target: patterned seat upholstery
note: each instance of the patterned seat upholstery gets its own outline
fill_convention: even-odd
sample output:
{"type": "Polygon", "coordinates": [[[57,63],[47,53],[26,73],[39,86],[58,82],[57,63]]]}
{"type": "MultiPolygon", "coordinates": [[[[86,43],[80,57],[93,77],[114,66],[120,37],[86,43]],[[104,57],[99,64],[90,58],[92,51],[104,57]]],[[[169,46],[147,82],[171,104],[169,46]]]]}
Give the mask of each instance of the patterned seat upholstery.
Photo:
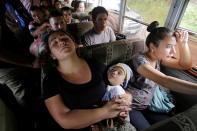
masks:
{"type": "Polygon", "coordinates": [[[78,50],[79,56],[87,58],[92,58],[104,63],[107,65],[116,64],[114,63],[121,62],[125,62],[131,59],[132,56],[138,52],[142,52],[145,50],[144,41],[142,40],[132,40],[124,39],[126,40],[121,40],[108,43],[104,43],[90,46],[84,47],[83,47],[78,50]]]}
{"type": "Polygon", "coordinates": [[[81,36],[87,31],[93,27],[93,23],[90,21],[88,22],[84,22],[76,23],[68,24],[67,27],[68,32],[78,41],[75,42],[79,43],[80,41],[81,36]]]}

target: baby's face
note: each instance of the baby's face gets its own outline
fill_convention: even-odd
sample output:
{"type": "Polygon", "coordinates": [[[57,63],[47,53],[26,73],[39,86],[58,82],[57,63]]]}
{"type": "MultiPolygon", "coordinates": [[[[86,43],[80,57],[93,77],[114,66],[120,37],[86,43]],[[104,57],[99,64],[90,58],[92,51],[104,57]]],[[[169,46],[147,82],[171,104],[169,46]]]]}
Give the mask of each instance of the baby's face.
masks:
{"type": "Polygon", "coordinates": [[[123,86],[125,79],[126,74],[125,73],[123,69],[120,67],[116,66],[112,68],[108,73],[108,80],[112,86],[114,86],[118,85],[123,86]]]}

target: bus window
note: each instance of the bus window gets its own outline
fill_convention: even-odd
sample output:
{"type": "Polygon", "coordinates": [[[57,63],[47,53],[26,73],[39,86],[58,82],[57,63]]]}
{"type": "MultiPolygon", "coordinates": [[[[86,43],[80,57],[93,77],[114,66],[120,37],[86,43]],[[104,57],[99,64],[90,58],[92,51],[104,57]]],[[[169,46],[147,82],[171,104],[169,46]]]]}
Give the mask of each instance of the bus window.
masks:
{"type": "Polygon", "coordinates": [[[102,6],[106,8],[108,10],[114,10],[119,11],[120,9],[120,2],[122,1],[118,0],[90,0],[86,1],[93,4],[92,8],[98,6],[102,6]]]}
{"type": "Polygon", "coordinates": [[[179,28],[183,28],[189,30],[187,31],[191,32],[189,36],[189,43],[188,41],[190,48],[190,49],[192,56],[193,67],[197,69],[197,56],[196,58],[197,54],[197,13],[196,15],[197,9],[197,0],[190,0],[187,7],[184,15],[180,23],[179,28]]]}
{"type": "Polygon", "coordinates": [[[158,21],[160,24],[160,26],[164,26],[164,24],[166,20],[168,14],[172,1],[173,0],[127,0],[127,4],[129,7],[130,8],[137,13],[140,14],[145,22],[150,23],[153,21],[158,21]]]}
{"type": "Polygon", "coordinates": [[[192,31],[196,31],[197,33],[197,13],[196,15],[197,9],[197,0],[190,0],[188,5],[186,9],[186,11],[182,19],[179,27],[185,28],[190,30],[192,31]]]}

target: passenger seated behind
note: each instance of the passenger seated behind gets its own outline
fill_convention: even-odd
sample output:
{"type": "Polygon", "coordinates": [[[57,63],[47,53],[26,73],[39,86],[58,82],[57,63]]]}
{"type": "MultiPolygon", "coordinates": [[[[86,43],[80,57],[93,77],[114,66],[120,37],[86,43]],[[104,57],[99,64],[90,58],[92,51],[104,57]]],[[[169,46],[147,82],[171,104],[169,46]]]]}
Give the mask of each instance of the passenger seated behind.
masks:
{"type": "Polygon", "coordinates": [[[69,7],[63,7],[61,10],[62,13],[65,21],[67,23],[65,24],[77,23],[80,21],[77,19],[72,18],[72,9],[69,7]]]}
{"type": "Polygon", "coordinates": [[[62,8],[62,5],[60,1],[59,0],[55,0],[54,5],[56,10],[57,9],[58,10],[62,8]]]}
{"type": "MultiPolygon", "coordinates": [[[[113,97],[117,97],[115,98],[117,99],[120,97],[118,96],[126,93],[124,89],[126,89],[129,81],[130,81],[131,77],[133,77],[133,73],[130,67],[127,65],[123,63],[119,63],[114,65],[113,65],[109,68],[107,72],[107,76],[109,84],[107,87],[106,92],[103,98],[102,97],[102,101],[108,101],[112,99],[113,97]]],[[[130,121],[129,115],[125,119],[128,121],[130,121]]],[[[127,114],[128,115],[128,112],[124,112],[127,114]]]]}
{"type": "Polygon", "coordinates": [[[73,1],[72,4],[73,8],[74,6],[74,12],[81,13],[85,12],[85,6],[84,2],[79,0],[80,1],[73,1]]]}
{"type": "Polygon", "coordinates": [[[54,31],[61,30],[66,31],[67,27],[67,25],[64,19],[63,14],[59,11],[57,10],[53,10],[50,14],[48,18],[49,18],[50,28],[50,29],[54,31]]]}
{"type": "Polygon", "coordinates": [[[31,34],[34,38],[35,40],[41,36],[43,32],[47,31],[45,30],[49,27],[49,23],[50,22],[46,21],[46,14],[43,13],[45,12],[42,12],[41,8],[36,6],[32,6],[30,9],[30,13],[33,19],[34,20],[30,22],[29,25],[29,30],[31,34]]]}
{"type": "Polygon", "coordinates": [[[88,46],[102,43],[115,41],[116,39],[114,32],[111,28],[112,27],[107,26],[108,13],[106,9],[104,7],[98,6],[99,7],[95,7],[92,11],[92,15],[93,23],[94,24],[93,28],[86,32],[82,37],[82,43],[85,45],[83,46],[88,46]]]}
{"type": "MultiPolygon", "coordinates": [[[[79,1],[81,0],[77,1],[73,1],[72,4],[72,5],[74,8],[74,13],[80,16],[80,15],[85,13],[85,5],[84,1],[79,1]]],[[[86,19],[80,19],[79,17],[79,22],[88,22],[88,19],[84,18],[86,19]]]]}

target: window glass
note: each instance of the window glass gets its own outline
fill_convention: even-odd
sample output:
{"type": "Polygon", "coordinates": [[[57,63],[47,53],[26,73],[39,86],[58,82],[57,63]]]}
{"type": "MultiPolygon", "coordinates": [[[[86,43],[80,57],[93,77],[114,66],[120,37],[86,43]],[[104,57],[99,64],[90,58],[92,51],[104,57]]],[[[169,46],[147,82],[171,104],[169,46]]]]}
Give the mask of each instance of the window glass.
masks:
{"type": "Polygon", "coordinates": [[[127,4],[130,9],[139,14],[140,14],[145,22],[150,23],[153,21],[158,21],[160,24],[160,26],[163,26],[167,17],[170,7],[170,6],[172,2],[172,0],[127,0],[127,4]]]}
{"type": "Polygon", "coordinates": [[[192,57],[192,61],[193,67],[197,69],[197,56],[196,58],[197,54],[197,36],[194,40],[194,38],[190,36],[189,39],[188,43],[189,45],[192,57]]]}
{"type": "Polygon", "coordinates": [[[193,66],[194,67],[197,69],[197,56],[196,58],[197,54],[197,12],[196,14],[197,10],[197,0],[190,0],[185,12],[185,13],[182,19],[179,27],[187,29],[195,33],[196,31],[196,35],[189,35],[189,45],[192,56],[192,60],[193,66]]]}
{"type": "Polygon", "coordinates": [[[119,11],[120,9],[120,5],[121,1],[119,0],[89,0],[86,2],[90,3],[93,3],[93,7],[99,6],[103,6],[104,7],[108,10],[114,10],[119,11]]]}
{"type": "Polygon", "coordinates": [[[181,19],[180,27],[184,28],[197,32],[197,0],[190,0],[188,5],[186,9],[186,11],[184,15],[182,21],[181,19]]]}

